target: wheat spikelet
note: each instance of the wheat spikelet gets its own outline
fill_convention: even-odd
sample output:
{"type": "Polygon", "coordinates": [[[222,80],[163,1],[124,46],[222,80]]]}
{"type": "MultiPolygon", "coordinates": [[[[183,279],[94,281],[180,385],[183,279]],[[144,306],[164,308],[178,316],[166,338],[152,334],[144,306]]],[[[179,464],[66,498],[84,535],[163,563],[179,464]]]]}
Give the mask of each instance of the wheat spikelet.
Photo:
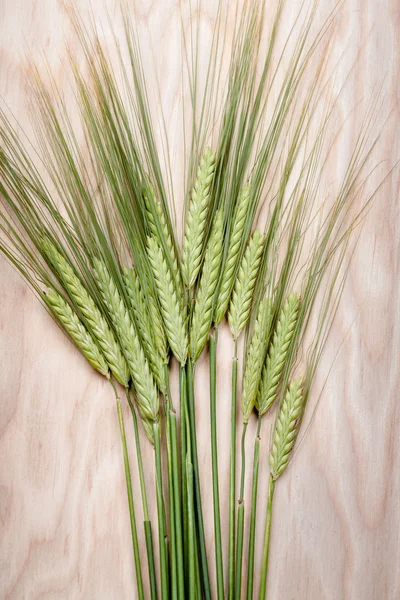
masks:
{"type": "Polygon", "coordinates": [[[186,329],[186,321],[185,314],[177,298],[177,294],[171,273],[165,258],[156,238],[148,238],[148,253],[150,262],[152,267],[158,293],[165,328],[170,347],[179,362],[183,365],[186,361],[188,349],[188,341],[186,329]]]}
{"type": "Polygon", "coordinates": [[[300,304],[300,300],[296,294],[291,294],[287,299],[281,311],[273,338],[263,370],[260,387],[258,395],[258,410],[260,415],[265,414],[273,404],[275,400],[285,361],[293,336],[297,320],[300,304]]]}
{"type": "Polygon", "coordinates": [[[76,274],[73,268],[66,260],[48,240],[42,240],[42,246],[48,258],[56,270],[72,301],[79,310],[86,325],[91,334],[93,335],[100,347],[112,372],[121,385],[125,387],[128,385],[130,376],[128,366],[119,346],[104,317],[87,291],[76,274]]]}
{"type": "Polygon", "coordinates": [[[258,389],[263,364],[264,364],[268,341],[268,333],[271,317],[271,300],[265,299],[260,302],[251,340],[247,353],[245,369],[243,379],[243,384],[241,404],[241,409],[244,423],[247,423],[254,407],[258,389]]]}
{"type": "MultiPolygon", "coordinates": [[[[160,203],[154,199],[154,192],[150,184],[145,191],[145,197],[146,211],[149,226],[152,236],[159,240],[160,240],[160,228],[168,251],[169,259],[168,264],[172,265],[172,272],[177,290],[178,300],[183,300],[181,274],[179,264],[177,259],[176,250],[168,228],[164,212],[160,203]],[[158,227],[154,215],[150,208],[150,202],[148,197],[151,194],[156,211],[158,220],[158,227]]],[[[163,247],[161,242],[159,246],[163,247]]]]}
{"type": "Polygon", "coordinates": [[[196,181],[192,192],[191,201],[189,205],[183,242],[182,274],[185,284],[191,288],[194,284],[200,269],[204,235],[205,231],[207,214],[209,203],[210,190],[215,168],[215,154],[208,148],[205,152],[198,168],[196,181]]]}
{"type": "Polygon", "coordinates": [[[146,303],[138,278],[133,268],[124,270],[123,278],[130,302],[132,311],[140,338],[151,367],[154,376],[161,391],[165,391],[164,369],[164,365],[168,360],[167,356],[162,357],[155,342],[155,338],[153,329],[146,303]]]}
{"type": "Polygon", "coordinates": [[[154,199],[154,192],[152,188],[148,187],[145,193],[146,215],[147,213],[149,227],[152,235],[159,240],[159,227],[161,230],[172,260],[177,263],[175,247],[169,231],[164,213],[160,203],[154,199]],[[148,197],[151,193],[153,199],[153,203],[156,210],[158,221],[158,227],[155,219],[150,207],[150,202],[148,197]]]}
{"type": "Polygon", "coordinates": [[[205,254],[201,277],[195,303],[191,326],[190,345],[190,352],[192,360],[196,361],[199,357],[205,346],[212,322],[213,306],[214,295],[217,286],[221,263],[221,258],[223,238],[223,220],[222,211],[219,210],[216,215],[213,227],[211,231],[205,254]]]}
{"type": "Polygon", "coordinates": [[[153,422],[151,422],[142,417],[142,415],[140,414],[143,427],[146,434],[146,435],[152,444],[154,445],[154,437],[153,422]]]}
{"type": "Polygon", "coordinates": [[[121,343],[129,368],[135,388],[138,405],[142,418],[151,421],[158,417],[158,392],[148,363],[134,326],[131,320],[124,301],[119,292],[103,261],[96,259],[94,263],[94,269],[97,281],[105,304],[121,343]]]}
{"type": "Polygon", "coordinates": [[[259,230],[255,230],[249,242],[241,262],[232,296],[228,317],[229,325],[234,339],[237,339],[247,323],[250,313],[253,292],[259,270],[263,248],[264,239],[259,230]]]}
{"type": "Polygon", "coordinates": [[[275,480],[279,478],[286,468],[298,433],[300,421],[304,407],[303,398],[302,379],[291,382],[289,386],[276,420],[272,441],[272,446],[269,459],[271,476],[275,480]]]}
{"type": "Polygon", "coordinates": [[[227,311],[232,292],[239,255],[240,247],[244,229],[250,196],[250,187],[247,183],[243,188],[240,195],[236,212],[234,219],[225,263],[220,285],[217,305],[215,311],[214,321],[217,325],[221,322],[227,311]]]}
{"type": "Polygon", "coordinates": [[[89,333],[81,322],[79,318],[62,296],[50,287],[45,294],[45,299],[46,303],[53,313],[57,318],[78,348],[89,362],[96,370],[109,379],[110,375],[107,363],[101,351],[89,333]]]}
{"type": "Polygon", "coordinates": [[[148,304],[149,316],[152,327],[155,345],[165,365],[169,362],[169,350],[168,343],[162,317],[158,303],[151,290],[148,295],[148,304]]]}

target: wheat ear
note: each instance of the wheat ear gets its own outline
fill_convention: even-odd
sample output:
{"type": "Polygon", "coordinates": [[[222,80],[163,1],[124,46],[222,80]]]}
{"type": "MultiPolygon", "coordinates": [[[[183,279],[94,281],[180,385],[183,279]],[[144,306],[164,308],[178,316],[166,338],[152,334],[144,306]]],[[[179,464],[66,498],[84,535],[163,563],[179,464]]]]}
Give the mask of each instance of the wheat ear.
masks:
{"type": "Polygon", "coordinates": [[[138,332],[154,376],[161,391],[165,392],[164,364],[169,361],[166,350],[163,358],[159,353],[154,331],[149,316],[144,295],[137,276],[134,270],[125,268],[123,272],[124,281],[130,302],[131,308],[138,332]]]}
{"type": "Polygon", "coordinates": [[[96,370],[109,379],[110,375],[108,365],[100,349],[69,304],[65,300],[56,290],[49,288],[46,292],[45,297],[45,301],[48,306],[69,335],[72,340],[92,366],[96,370]]]}
{"type": "Polygon", "coordinates": [[[258,396],[258,410],[260,415],[265,414],[270,408],[275,401],[279,384],[283,370],[286,358],[293,336],[298,316],[300,305],[300,298],[294,293],[287,298],[281,311],[263,370],[258,396]]]}
{"type": "Polygon", "coordinates": [[[263,248],[264,239],[259,230],[255,230],[249,242],[241,262],[232,295],[228,316],[229,325],[233,336],[235,340],[237,339],[247,323],[250,314],[253,292],[259,270],[263,248]]]}
{"type": "Polygon", "coordinates": [[[216,215],[207,246],[204,259],[201,277],[196,296],[191,325],[190,342],[190,354],[193,361],[197,360],[203,351],[212,323],[214,295],[216,290],[220,270],[223,239],[223,217],[222,212],[220,209],[216,215]]]}
{"type": "Polygon", "coordinates": [[[148,363],[145,356],[144,352],[124,301],[119,292],[103,261],[96,259],[94,263],[94,271],[103,299],[120,341],[127,361],[135,389],[138,406],[142,419],[152,422],[158,418],[159,404],[158,392],[148,363]]]}
{"type": "Polygon", "coordinates": [[[247,352],[245,369],[243,379],[243,383],[241,405],[241,409],[244,423],[247,423],[255,404],[263,365],[264,364],[268,341],[268,331],[270,326],[271,314],[271,300],[265,299],[260,302],[256,319],[250,343],[247,352]]]}
{"type": "Polygon", "coordinates": [[[156,238],[152,237],[148,239],[148,253],[154,276],[158,293],[166,334],[172,351],[181,365],[185,364],[187,358],[188,346],[188,340],[186,328],[186,321],[185,314],[177,297],[177,293],[171,273],[162,250],[156,238]]]}
{"type": "Polygon", "coordinates": [[[43,249],[51,263],[57,272],[63,284],[71,299],[80,312],[86,326],[99,345],[115,378],[125,387],[128,385],[130,377],[127,363],[115,338],[104,317],[87,291],[76,274],[73,268],[67,261],[48,240],[42,240],[43,249]]]}
{"type": "Polygon", "coordinates": [[[250,197],[250,187],[247,183],[241,191],[235,216],[233,222],[226,258],[219,289],[218,300],[215,311],[214,322],[218,325],[222,320],[226,314],[234,285],[235,275],[238,263],[239,255],[250,197]]]}
{"type": "Polygon", "coordinates": [[[200,162],[194,187],[192,191],[191,200],[189,205],[183,242],[182,274],[185,284],[189,287],[193,286],[200,270],[204,236],[207,219],[206,219],[209,206],[210,191],[215,169],[215,155],[209,147],[205,152],[200,162]]]}
{"type": "Polygon", "coordinates": [[[277,480],[286,469],[298,432],[304,406],[303,397],[302,379],[291,382],[286,393],[278,414],[275,425],[272,441],[272,446],[269,459],[270,467],[270,472],[273,480],[277,480]]]}

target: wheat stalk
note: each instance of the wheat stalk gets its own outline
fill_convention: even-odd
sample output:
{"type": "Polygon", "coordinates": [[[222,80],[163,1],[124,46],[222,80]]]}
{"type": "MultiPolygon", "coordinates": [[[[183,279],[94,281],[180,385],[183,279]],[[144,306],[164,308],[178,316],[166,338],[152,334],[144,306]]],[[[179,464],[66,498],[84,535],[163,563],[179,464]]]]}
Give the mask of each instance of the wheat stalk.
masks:
{"type": "Polygon", "coordinates": [[[285,361],[293,336],[296,324],[300,306],[300,298],[294,293],[287,298],[281,311],[263,370],[258,396],[258,410],[260,415],[265,414],[270,408],[275,400],[285,361]]]}
{"type": "Polygon", "coordinates": [[[52,288],[48,288],[45,294],[45,302],[70,336],[72,340],[92,366],[99,372],[107,378],[111,378],[107,362],[100,349],[78,317],[71,307],[58,292],[52,288]]]}
{"type": "Polygon", "coordinates": [[[219,288],[218,300],[215,311],[214,320],[217,325],[221,322],[227,311],[233,288],[239,255],[246,219],[250,196],[250,186],[246,183],[240,194],[237,208],[232,227],[227,254],[219,288]]]}
{"type": "Polygon", "coordinates": [[[162,250],[156,238],[148,237],[148,253],[150,262],[152,267],[158,293],[165,329],[170,346],[177,359],[183,366],[186,362],[188,349],[188,338],[186,328],[186,321],[185,314],[177,297],[177,293],[171,273],[162,250]]]}
{"type": "Polygon", "coordinates": [[[100,347],[112,372],[121,385],[125,387],[128,385],[130,377],[128,365],[115,338],[104,317],[87,291],[76,274],[73,268],[50,241],[43,239],[41,244],[46,255],[58,274],[65,288],[73,302],[79,310],[88,329],[93,335],[100,347]]]}
{"type": "Polygon", "coordinates": [[[243,384],[241,404],[241,409],[244,423],[247,423],[255,404],[263,364],[264,364],[268,341],[268,333],[271,317],[271,301],[268,299],[263,299],[260,303],[253,331],[246,358],[246,364],[243,379],[243,384]]]}
{"type": "Polygon", "coordinates": [[[298,433],[300,421],[304,407],[303,398],[302,378],[290,383],[277,417],[272,440],[272,446],[269,459],[270,467],[270,472],[273,480],[277,480],[282,474],[286,468],[298,433]]]}
{"type": "Polygon", "coordinates": [[[190,354],[193,361],[198,359],[205,346],[212,322],[214,294],[217,286],[221,263],[221,258],[223,239],[223,215],[220,209],[216,215],[207,246],[205,254],[202,272],[195,302],[191,325],[190,340],[190,354]]]}
{"type": "Polygon", "coordinates": [[[166,344],[163,344],[165,352],[162,357],[159,351],[160,344],[157,344],[148,309],[144,295],[138,278],[133,268],[129,269],[125,268],[123,276],[125,285],[128,295],[138,331],[147,357],[151,365],[152,372],[161,391],[165,391],[164,364],[168,363],[168,355],[166,349],[166,344]]]}
{"type": "Polygon", "coordinates": [[[210,148],[207,148],[200,162],[194,187],[192,191],[191,200],[189,205],[183,242],[182,271],[184,282],[189,288],[193,286],[200,271],[203,243],[207,219],[207,214],[209,206],[210,191],[215,169],[215,155],[210,148]]]}
{"type": "Polygon", "coordinates": [[[124,301],[119,292],[103,261],[95,258],[94,263],[94,271],[103,299],[120,341],[126,358],[135,388],[137,401],[141,417],[151,423],[158,419],[159,407],[159,402],[157,388],[136,331],[124,301]]]}
{"type": "Polygon", "coordinates": [[[253,293],[260,265],[264,242],[264,239],[259,230],[255,230],[249,242],[241,262],[232,295],[228,316],[228,320],[231,331],[234,338],[236,340],[244,328],[250,315],[253,293]]]}

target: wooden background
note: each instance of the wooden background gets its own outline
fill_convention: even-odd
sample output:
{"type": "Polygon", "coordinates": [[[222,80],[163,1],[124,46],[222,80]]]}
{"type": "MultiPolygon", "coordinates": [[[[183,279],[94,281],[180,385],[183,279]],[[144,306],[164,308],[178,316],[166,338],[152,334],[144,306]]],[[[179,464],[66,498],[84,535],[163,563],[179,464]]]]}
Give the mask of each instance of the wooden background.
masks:
{"type": "MultiPolygon", "coordinates": [[[[309,430],[290,468],[277,486],[272,539],[269,586],[271,600],[391,600],[400,599],[400,285],[400,252],[399,177],[397,171],[379,194],[365,224],[346,285],[330,348],[320,367],[321,378],[326,376],[340,342],[344,340],[309,430]]],[[[134,597],[134,576],[119,434],[111,388],[93,371],[47,316],[46,312],[9,265],[0,257],[0,600],[126,599],[134,597]]],[[[360,52],[351,81],[339,103],[344,115],[382,83],[384,91],[383,114],[392,114],[378,146],[378,156],[387,170],[400,156],[399,116],[400,66],[400,6],[398,0],[345,0],[337,26],[337,57],[343,54],[341,66],[349,67],[360,52]]],[[[74,38],[62,0],[0,0],[0,94],[27,130],[26,102],[27,84],[23,66],[26,53],[40,62],[45,55],[62,87],[66,81],[62,65],[67,41],[73,49],[74,38]]],[[[170,109],[167,122],[172,136],[178,103],[179,0],[143,0],[137,3],[138,17],[153,36],[156,59],[162,66],[161,90],[170,109]]],[[[224,533],[227,525],[226,512],[228,473],[228,418],[231,345],[226,331],[221,331],[219,349],[219,433],[224,533]]],[[[203,499],[206,512],[210,556],[213,560],[211,485],[208,439],[208,402],[204,357],[198,378],[198,419],[200,435],[200,461],[203,465],[203,499]]],[[[202,19],[212,22],[215,0],[203,0],[202,19]]],[[[104,14],[102,0],[92,1],[96,18],[104,14]]],[[[267,442],[263,437],[262,471],[265,482],[267,442]]],[[[89,17],[89,1],[80,0],[79,7],[89,17]]],[[[334,0],[320,0],[324,9],[333,8],[334,0]]],[[[118,3],[110,0],[106,3],[112,15],[118,3]]],[[[149,482],[155,481],[152,466],[146,471],[149,482]]],[[[288,0],[296,13],[301,2],[288,0]]],[[[334,179],[337,167],[334,160],[329,164],[334,179]]],[[[335,159],[341,162],[340,148],[335,159]]]]}

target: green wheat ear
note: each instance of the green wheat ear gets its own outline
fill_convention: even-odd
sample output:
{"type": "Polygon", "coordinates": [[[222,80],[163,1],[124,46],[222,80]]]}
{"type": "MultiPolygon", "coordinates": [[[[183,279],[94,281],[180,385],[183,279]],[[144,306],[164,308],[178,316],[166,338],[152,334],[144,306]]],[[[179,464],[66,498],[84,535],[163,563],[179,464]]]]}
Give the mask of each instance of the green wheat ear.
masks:
{"type": "Polygon", "coordinates": [[[205,152],[200,162],[194,187],[192,193],[187,216],[183,242],[182,273],[184,282],[189,288],[193,286],[200,271],[202,251],[206,224],[209,205],[210,191],[215,169],[215,154],[209,147],[205,152]]]}
{"type": "Polygon", "coordinates": [[[76,274],[73,268],[49,240],[42,239],[42,247],[46,255],[56,271],[71,299],[81,314],[85,324],[99,345],[110,368],[116,379],[125,387],[128,385],[130,377],[128,365],[115,338],[104,317],[87,291],[76,274]]]}
{"type": "Polygon", "coordinates": [[[214,321],[217,326],[220,323],[226,314],[231,296],[238,262],[241,243],[244,230],[250,197],[250,187],[247,183],[243,188],[240,195],[236,212],[233,222],[226,259],[220,285],[217,305],[215,311],[214,321]]]}
{"type": "Polygon", "coordinates": [[[297,436],[304,407],[303,396],[302,380],[301,378],[296,381],[291,382],[289,386],[276,420],[272,441],[272,446],[269,459],[271,476],[275,481],[280,477],[287,467],[294,444],[297,436]]]}
{"type": "Polygon", "coordinates": [[[264,244],[264,239],[259,230],[255,230],[249,242],[241,262],[235,284],[229,309],[228,320],[233,337],[237,339],[244,328],[249,318],[250,314],[253,293],[261,261],[261,257],[264,244]]]}
{"type": "Polygon", "coordinates": [[[131,312],[134,318],[138,332],[157,384],[163,393],[165,390],[164,366],[168,361],[168,357],[165,345],[164,343],[165,353],[163,357],[159,352],[159,344],[157,344],[155,334],[150,317],[148,307],[138,278],[133,268],[128,269],[124,267],[123,274],[123,278],[130,302],[131,312]]]}
{"type": "Polygon", "coordinates": [[[109,379],[110,375],[108,365],[100,349],[97,345],[76,314],[65,300],[57,291],[49,287],[45,294],[44,300],[53,313],[69,335],[72,340],[92,366],[97,371],[109,379]]]}
{"type": "Polygon", "coordinates": [[[286,300],[280,314],[268,354],[266,362],[263,368],[262,377],[257,401],[259,414],[262,415],[266,413],[275,401],[279,384],[287,355],[294,333],[300,306],[300,299],[294,292],[286,300]]]}
{"type": "Polygon", "coordinates": [[[269,331],[271,316],[271,300],[265,299],[260,302],[256,319],[250,343],[247,352],[245,369],[243,379],[243,384],[241,405],[241,409],[244,423],[248,422],[256,400],[262,369],[265,359],[269,337],[269,331]]]}
{"type": "Polygon", "coordinates": [[[158,293],[164,325],[170,347],[178,361],[183,365],[186,363],[188,348],[188,340],[186,328],[186,316],[177,297],[177,293],[171,272],[168,266],[162,250],[156,238],[148,237],[148,254],[154,277],[158,293]]]}
{"type": "Polygon", "coordinates": [[[213,304],[220,271],[223,240],[223,231],[224,227],[222,210],[219,210],[216,215],[207,246],[204,259],[201,277],[195,301],[190,334],[190,354],[193,361],[197,360],[203,351],[212,324],[213,304]]]}
{"type": "Polygon", "coordinates": [[[120,341],[127,361],[135,389],[138,406],[142,419],[152,422],[158,418],[159,408],[159,401],[157,389],[148,363],[134,326],[130,318],[126,305],[117,288],[103,261],[96,259],[93,264],[96,277],[103,299],[120,341]]]}

